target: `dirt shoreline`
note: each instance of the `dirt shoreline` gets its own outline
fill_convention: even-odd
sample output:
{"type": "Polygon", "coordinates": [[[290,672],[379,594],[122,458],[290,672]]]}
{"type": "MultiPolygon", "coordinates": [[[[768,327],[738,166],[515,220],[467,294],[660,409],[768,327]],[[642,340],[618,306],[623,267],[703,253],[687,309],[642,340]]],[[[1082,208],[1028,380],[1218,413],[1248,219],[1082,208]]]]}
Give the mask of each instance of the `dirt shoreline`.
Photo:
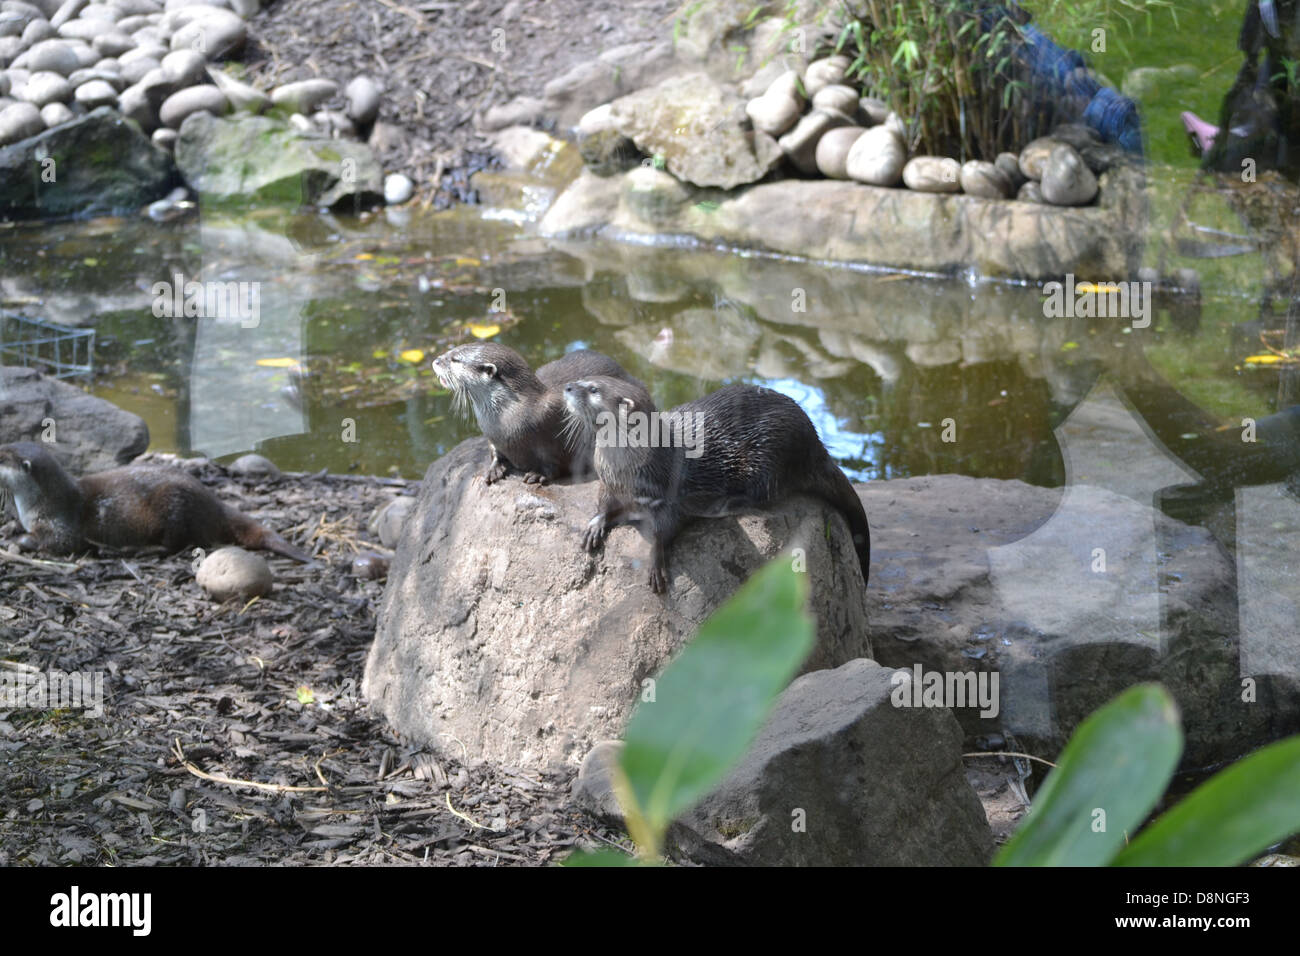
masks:
{"type": "Polygon", "coordinates": [[[492,163],[492,143],[474,124],[488,109],[525,95],[538,96],[547,82],[612,47],[631,42],[667,39],[678,0],[623,0],[617,10],[586,0],[470,0],[462,3],[383,0],[275,0],[250,21],[249,41],[242,60],[254,82],[263,87],[314,77],[333,79],[343,86],[357,74],[368,74],[385,88],[378,121],[401,130],[371,143],[385,172],[403,172],[417,184],[417,196],[440,207],[454,201],[476,201],[468,176],[492,163]]]}

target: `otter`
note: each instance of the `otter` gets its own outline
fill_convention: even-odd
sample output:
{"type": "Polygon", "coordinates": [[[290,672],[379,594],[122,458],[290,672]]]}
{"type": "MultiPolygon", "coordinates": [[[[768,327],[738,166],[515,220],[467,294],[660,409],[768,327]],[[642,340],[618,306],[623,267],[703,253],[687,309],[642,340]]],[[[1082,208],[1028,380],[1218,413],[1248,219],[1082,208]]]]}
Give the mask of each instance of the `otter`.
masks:
{"type": "Polygon", "coordinates": [[[667,548],[686,520],[692,517],[716,517],[767,506],[799,492],[818,497],[840,511],[849,526],[864,582],[869,578],[870,533],[864,509],[849,480],[831,458],[806,413],[791,399],[772,390],[750,385],[730,385],[657,417],[677,430],[676,439],[668,443],[647,439],[658,431],[652,423],[648,434],[636,432],[631,413],[644,413],[639,422],[654,421],[655,406],[643,386],[607,377],[592,377],[565,385],[566,409],[594,446],[594,465],[601,482],[598,511],[582,534],[582,547],[595,552],[616,521],[647,515],[652,551],[649,585],[658,594],[667,590],[667,548]],[[600,434],[597,430],[617,428],[620,421],[631,427],[612,441],[613,431],[600,434]]]}
{"type": "Polygon", "coordinates": [[[23,442],[0,446],[0,485],[11,492],[25,535],[19,539],[20,546],[55,554],[73,554],[95,544],[124,550],[160,546],[169,554],[188,546],[208,548],[232,544],[251,549],[267,550],[310,564],[312,558],[269,529],[218,500],[211,490],[188,474],[178,470],[131,465],[73,479],[49,451],[35,443],[23,442]]]}
{"type": "Polygon", "coordinates": [[[513,468],[523,473],[525,483],[542,483],[567,477],[588,478],[592,473],[592,446],[568,422],[561,390],[565,384],[579,378],[603,376],[641,385],[614,360],[590,349],[574,351],[533,371],[518,352],[502,344],[486,342],[457,346],[435,359],[432,366],[442,386],[451,390],[457,407],[469,406],[492,449],[492,457],[484,477],[487,485],[501,479],[513,468]]]}

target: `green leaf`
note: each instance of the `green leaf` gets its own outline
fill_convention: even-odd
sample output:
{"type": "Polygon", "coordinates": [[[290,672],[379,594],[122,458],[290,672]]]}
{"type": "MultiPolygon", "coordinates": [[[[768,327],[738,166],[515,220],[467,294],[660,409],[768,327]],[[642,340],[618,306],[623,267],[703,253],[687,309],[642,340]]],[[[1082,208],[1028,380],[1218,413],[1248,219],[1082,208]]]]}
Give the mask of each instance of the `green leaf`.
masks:
{"type": "Polygon", "coordinates": [[[1300,829],[1300,735],[1269,745],[1218,773],[1144,830],[1114,861],[1117,866],[1235,866],[1300,829]]]}
{"type": "Polygon", "coordinates": [[[1027,818],[993,861],[999,866],[1048,865],[1090,866],[1105,865],[1123,847],[1127,834],[1135,832],[1165,790],[1182,751],[1182,737],[1176,705],[1166,690],[1156,684],[1134,686],[1091,715],[1077,728],[1042,787],[1027,818]],[[1093,830],[1099,809],[1104,811],[1105,830],[1093,830]]]}
{"type": "MultiPolygon", "coordinates": [[[[806,576],[793,572],[788,558],[778,558],[756,573],[728,602],[714,612],[657,681],[654,702],[642,702],[628,724],[621,762],[633,806],[623,806],[630,822],[635,817],[645,824],[653,841],[661,838],[669,823],[713,789],[748,749],[775,702],[813,645],[814,621],[804,608],[808,588],[806,576]]],[[[643,850],[654,856],[658,849],[643,842],[643,850]]]]}
{"type": "Polygon", "coordinates": [[[636,858],[612,849],[602,849],[594,851],[579,850],[572,853],[563,860],[560,865],[567,868],[594,867],[633,867],[644,865],[636,858]]]}

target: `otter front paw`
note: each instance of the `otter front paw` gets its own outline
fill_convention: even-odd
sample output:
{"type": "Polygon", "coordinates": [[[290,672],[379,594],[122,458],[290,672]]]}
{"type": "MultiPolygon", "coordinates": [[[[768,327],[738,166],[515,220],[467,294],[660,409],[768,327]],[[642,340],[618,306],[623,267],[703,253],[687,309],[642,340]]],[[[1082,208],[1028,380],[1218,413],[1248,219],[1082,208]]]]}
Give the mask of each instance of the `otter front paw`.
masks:
{"type": "Polygon", "coordinates": [[[548,480],[547,476],[540,472],[529,471],[524,473],[523,478],[524,482],[530,484],[546,484],[548,480]]]}
{"type": "Polygon", "coordinates": [[[590,520],[582,536],[581,541],[582,548],[587,551],[593,552],[599,549],[607,534],[607,525],[603,514],[598,514],[590,520]]]}
{"type": "Polygon", "coordinates": [[[496,461],[491,464],[484,475],[484,482],[489,485],[503,478],[507,472],[507,467],[503,462],[496,461]]]}

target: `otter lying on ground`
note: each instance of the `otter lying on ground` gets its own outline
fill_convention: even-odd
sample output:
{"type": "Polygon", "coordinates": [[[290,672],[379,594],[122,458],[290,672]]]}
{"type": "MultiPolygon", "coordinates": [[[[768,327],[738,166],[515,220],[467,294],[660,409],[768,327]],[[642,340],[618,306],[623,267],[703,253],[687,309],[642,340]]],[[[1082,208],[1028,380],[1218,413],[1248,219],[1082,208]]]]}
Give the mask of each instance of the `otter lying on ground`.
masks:
{"type": "Polygon", "coordinates": [[[268,550],[309,564],[311,557],[259,523],[219,501],[209,489],[187,473],[174,469],[132,465],[73,479],[50,452],[37,443],[23,442],[0,446],[0,484],[12,494],[25,535],[19,545],[53,554],[72,554],[95,544],[124,550],[160,546],[170,554],[189,546],[208,548],[231,544],[250,549],[268,550]]]}
{"type": "Polygon", "coordinates": [[[820,498],[842,512],[850,530],[865,584],[870,564],[870,535],[865,511],[849,480],[830,457],[809,418],[793,400],[774,391],[750,385],[731,385],[662,414],[678,424],[686,442],[663,445],[642,440],[608,441],[616,433],[620,439],[636,435],[631,427],[617,434],[619,417],[630,423],[634,412],[647,416],[656,411],[648,393],[638,384],[605,377],[593,377],[566,384],[563,395],[570,415],[594,446],[594,465],[601,482],[599,510],[583,534],[582,547],[596,551],[616,520],[647,512],[653,554],[649,582],[656,594],[667,590],[666,549],[687,518],[722,516],[769,505],[798,492],[820,498]]]}
{"type": "Polygon", "coordinates": [[[512,468],[522,472],[525,483],[539,483],[567,477],[587,478],[592,474],[592,441],[583,439],[567,426],[562,387],[572,380],[592,376],[606,376],[640,385],[615,360],[594,351],[578,350],[542,366],[534,373],[519,352],[497,343],[485,342],[455,347],[434,360],[433,367],[442,386],[450,389],[459,408],[469,404],[482,431],[492,445],[492,459],[484,478],[488,485],[500,479],[512,468]]]}

